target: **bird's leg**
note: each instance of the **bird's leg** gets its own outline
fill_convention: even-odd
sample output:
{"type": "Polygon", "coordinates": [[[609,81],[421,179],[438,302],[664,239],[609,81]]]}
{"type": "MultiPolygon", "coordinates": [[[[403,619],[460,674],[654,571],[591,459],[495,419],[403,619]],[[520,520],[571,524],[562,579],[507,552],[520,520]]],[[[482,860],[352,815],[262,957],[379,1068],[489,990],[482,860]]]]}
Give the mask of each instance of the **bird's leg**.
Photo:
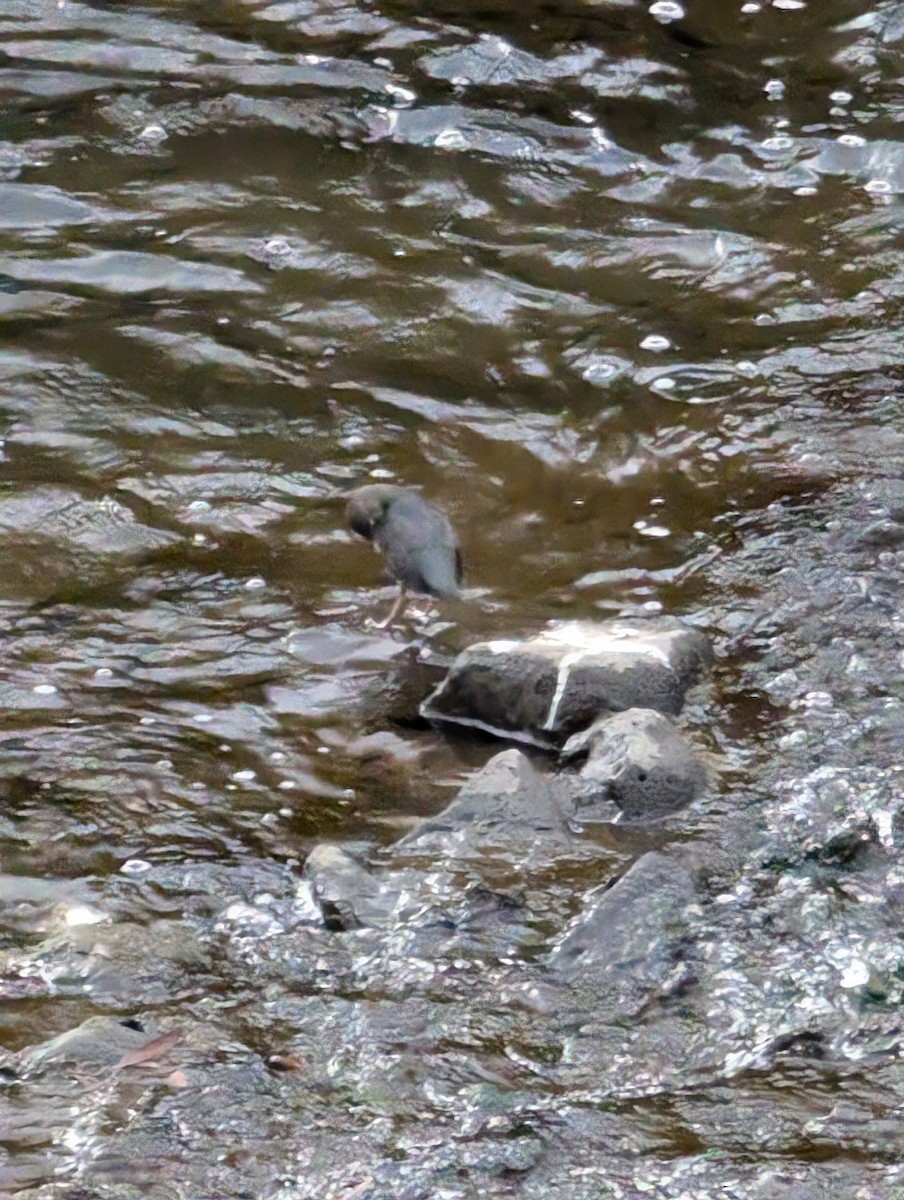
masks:
{"type": "Polygon", "coordinates": [[[406,591],[404,586],[400,585],[399,593],[388,616],[383,620],[378,622],[374,622],[374,628],[382,629],[388,627],[395,619],[405,603],[406,597],[406,591]]]}

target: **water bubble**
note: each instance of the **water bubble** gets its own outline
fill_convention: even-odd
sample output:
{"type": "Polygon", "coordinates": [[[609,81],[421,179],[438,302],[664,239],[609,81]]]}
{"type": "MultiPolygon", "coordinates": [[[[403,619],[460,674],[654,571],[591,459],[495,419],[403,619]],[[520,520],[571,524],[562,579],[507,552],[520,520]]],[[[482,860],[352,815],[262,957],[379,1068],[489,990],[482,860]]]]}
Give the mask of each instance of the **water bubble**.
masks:
{"type": "Polygon", "coordinates": [[[266,581],[260,577],[252,577],[245,582],[244,586],[246,590],[260,590],[266,587],[266,581]]]}
{"type": "Polygon", "coordinates": [[[95,678],[108,678],[112,677],[114,673],[112,669],[104,667],[97,669],[94,673],[95,678]]]}
{"type": "Polygon", "coordinates": [[[666,376],[657,378],[652,385],[656,390],[665,391],[671,391],[676,387],[677,382],[674,378],[666,376]]]}
{"type": "Polygon", "coordinates": [[[198,532],[193,535],[192,539],[192,543],[199,546],[206,544],[208,539],[205,534],[198,532]]]}
{"type": "Polygon", "coordinates": [[[666,350],[671,347],[671,343],[667,337],[661,335],[651,334],[645,337],[640,343],[640,348],[658,352],[666,350]]]}
{"type": "Polygon", "coordinates": [[[202,724],[211,723],[214,719],[214,715],[210,713],[196,713],[192,719],[197,723],[202,724]]]}
{"type": "Polygon", "coordinates": [[[636,531],[644,536],[660,539],[671,536],[671,532],[667,527],[651,524],[642,518],[634,522],[633,527],[636,531]]]}
{"type": "Polygon", "coordinates": [[[283,780],[277,785],[280,790],[286,791],[295,789],[297,785],[293,780],[283,780]]]}
{"type": "Polygon", "coordinates": [[[659,23],[667,24],[681,19],[686,15],[683,6],[673,0],[657,0],[650,7],[648,11],[659,23]]]}
{"type": "Polygon", "coordinates": [[[265,250],[268,254],[280,256],[285,256],[291,254],[291,247],[288,242],[280,238],[272,238],[265,245],[265,250]]]}
{"type": "Polygon", "coordinates": [[[829,98],[833,103],[841,105],[849,105],[853,100],[852,94],[841,90],[831,92],[829,98]]]}
{"type": "Polygon", "coordinates": [[[286,761],[287,755],[281,751],[272,751],[269,756],[270,760],[275,763],[281,763],[286,761]]]}
{"type": "Polygon", "coordinates": [[[805,0],[772,0],[773,7],[786,10],[799,10],[806,8],[805,0]]]}
{"type": "Polygon", "coordinates": [[[159,124],[152,123],[146,126],[141,132],[139,136],[142,141],[157,142],[164,140],[168,137],[167,131],[159,124]]]}
{"type": "Polygon", "coordinates": [[[801,186],[793,189],[793,194],[797,196],[812,196],[817,194],[817,189],[812,186],[801,186]]]}
{"type": "Polygon", "coordinates": [[[867,182],[864,186],[864,190],[871,194],[880,195],[889,195],[893,190],[891,183],[886,180],[878,179],[874,179],[867,182]]]}
{"type": "Polygon", "coordinates": [[[372,478],[381,479],[391,479],[395,477],[392,471],[386,468],[374,468],[368,473],[372,478]]]}
{"type": "Polygon", "coordinates": [[[846,989],[864,986],[870,979],[870,970],[868,964],[861,960],[854,959],[841,973],[841,986],[846,989]]]}
{"type": "Polygon", "coordinates": [[[594,384],[602,383],[611,378],[618,372],[615,364],[609,361],[594,358],[594,360],[588,363],[581,372],[582,378],[589,383],[594,384]]]}
{"type": "Polygon", "coordinates": [[[864,147],[867,143],[865,138],[856,134],[847,133],[839,136],[837,140],[840,144],[849,146],[864,147]]]}
{"type": "Polygon", "coordinates": [[[459,149],[466,149],[468,145],[467,141],[463,135],[458,129],[452,128],[448,128],[441,131],[434,139],[434,145],[440,148],[459,149]]]}
{"type": "Polygon", "coordinates": [[[151,863],[145,860],[137,859],[132,859],[121,863],[120,872],[126,874],[141,874],[151,870],[151,863]]]}
{"type": "Polygon", "coordinates": [[[589,113],[583,110],[573,109],[570,114],[573,119],[583,124],[590,125],[594,124],[595,118],[589,113]]]}
{"type": "Polygon", "coordinates": [[[770,79],[764,86],[764,90],[770,100],[779,100],[784,96],[785,90],[785,84],[781,80],[775,79],[770,79]]]}
{"type": "Polygon", "coordinates": [[[38,684],[33,687],[33,692],[38,695],[51,695],[57,693],[57,687],[51,684],[38,684]]]}
{"type": "Polygon", "coordinates": [[[211,509],[211,505],[208,501],[201,499],[191,501],[188,507],[190,511],[207,511],[211,509]]]}
{"type": "Polygon", "coordinates": [[[403,105],[407,105],[413,103],[416,98],[416,92],[410,89],[391,83],[385,85],[385,91],[396,99],[396,101],[403,105]]]}
{"type": "Polygon", "coordinates": [[[761,144],[761,148],[772,150],[782,150],[791,148],[794,144],[793,139],[787,135],[782,134],[775,135],[763,140],[761,144]]]}
{"type": "Polygon", "coordinates": [[[235,772],[231,777],[235,782],[252,782],[256,777],[256,771],[249,769],[246,769],[235,772]]]}
{"type": "Polygon", "coordinates": [[[753,2],[753,0],[748,0],[748,2],[742,5],[740,11],[744,14],[751,14],[760,12],[762,10],[762,6],[758,3],[753,2]]]}
{"type": "Polygon", "coordinates": [[[72,927],[101,923],[110,919],[106,913],[86,905],[74,905],[66,910],[64,919],[67,926],[72,927]]]}

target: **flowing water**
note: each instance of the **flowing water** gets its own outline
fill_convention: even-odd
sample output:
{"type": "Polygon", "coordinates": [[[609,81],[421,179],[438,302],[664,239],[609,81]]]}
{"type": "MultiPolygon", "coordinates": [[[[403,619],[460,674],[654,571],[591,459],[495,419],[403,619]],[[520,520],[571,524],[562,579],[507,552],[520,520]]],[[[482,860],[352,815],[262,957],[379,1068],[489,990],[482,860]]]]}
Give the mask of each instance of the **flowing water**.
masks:
{"type": "MultiPolygon", "coordinates": [[[[289,970],[264,933],[291,940],[290,901],[310,848],[327,839],[371,859],[445,802],[499,747],[426,727],[416,707],[451,655],[478,638],[531,634],[553,619],[665,612],[690,619],[716,637],[721,666],[688,720],[724,767],[714,794],[676,825],[586,835],[586,850],[530,894],[536,953],[594,887],[646,849],[679,847],[705,861],[737,813],[767,801],[781,715],[832,704],[830,683],[786,697],[770,640],[793,627],[802,663],[809,639],[829,643],[826,542],[861,480],[900,463],[904,192],[904,7],[830,0],[556,3],[415,5],[387,0],[0,0],[0,615],[1,947],[8,957],[0,1040],[13,1054],[100,1015],[206,1025],[213,1058],[238,1081],[221,1119],[185,1133],[193,1081],[99,1093],[81,1107],[70,1083],[16,1084],[12,1067],[0,1103],[0,1191],[46,1197],[155,1196],[817,1196],[813,1164],[831,1179],[826,1196],[893,1196],[894,1126],[904,1092],[891,1037],[876,1081],[840,1050],[768,1071],[751,1025],[736,1029],[747,1081],[704,1054],[694,1061],[696,1098],[663,1080],[681,1016],[672,1011],[643,1054],[650,1086],[598,1091],[600,1060],[568,1061],[558,1036],[512,1030],[509,983],[478,975],[440,1002],[398,947],[368,976],[363,949],[289,970]],[[467,568],[467,596],[381,632],[368,623],[391,603],[378,558],[343,528],[342,490],[378,479],[417,485],[444,507],[460,532],[467,568]],[[104,970],[55,959],[67,914],[158,939],[161,958],[104,970]],[[291,1046],[311,1067],[277,1076],[262,1064],[291,1046]],[[150,1135],[169,1121],[185,1135],[160,1147],[150,1135]],[[412,1191],[379,1171],[407,1161],[412,1191]],[[189,931],[207,951],[165,949],[189,931]]],[[[892,701],[896,667],[837,726],[852,730],[892,701]]],[[[878,768],[881,731],[833,760],[845,769],[878,768]]],[[[769,990],[765,977],[727,999],[754,1012],[769,990]]],[[[878,552],[893,577],[899,568],[893,543],[878,552]]],[[[125,952],[92,933],[113,963],[125,952]]]]}

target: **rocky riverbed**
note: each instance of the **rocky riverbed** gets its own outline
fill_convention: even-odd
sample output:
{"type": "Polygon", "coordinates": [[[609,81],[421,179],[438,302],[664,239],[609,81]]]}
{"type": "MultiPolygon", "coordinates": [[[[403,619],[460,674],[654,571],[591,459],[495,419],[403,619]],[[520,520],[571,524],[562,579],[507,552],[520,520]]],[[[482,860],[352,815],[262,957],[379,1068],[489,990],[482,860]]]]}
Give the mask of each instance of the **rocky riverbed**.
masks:
{"type": "Polygon", "coordinates": [[[760,738],[723,747],[723,781],[689,807],[641,824],[599,823],[592,837],[563,801],[568,776],[514,748],[501,751],[471,777],[448,807],[381,851],[359,855],[321,844],[301,872],[279,864],[137,863],[80,893],[51,880],[6,880],[7,904],[41,914],[46,936],[5,954],[6,995],[16,1005],[44,998],[62,1032],[4,1061],[4,1088],[18,1138],[32,1128],[31,1162],[73,1176],[22,1191],[24,1196],[495,1196],[632,1197],[636,1196],[893,1197],[902,1193],[898,1120],[904,1082],[900,1059],[904,963],[900,931],[904,900],[900,742],[901,578],[899,557],[874,530],[892,528],[901,487],[895,477],[861,475],[814,490],[803,522],[797,501],[770,505],[760,531],[714,567],[711,594],[731,620],[718,634],[720,670],[700,687],[688,719],[702,736],[712,712],[759,700],[760,738]],[[746,604],[724,598],[739,581],[756,585],[746,604]]]}
{"type": "Polygon", "coordinates": [[[904,24],[899,3],[696,3],[412,8],[349,2],[0,0],[0,333],[0,996],[0,1194],[34,1200],[900,1200],[904,877],[902,766],[904,475],[900,307],[900,53],[904,24]],[[451,514],[467,559],[466,596],[379,633],[367,621],[387,607],[376,561],[342,529],[341,492],[380,479],[419,486],[451,514]],[[625,631],[647,648],[626,675],[625,631]]]}

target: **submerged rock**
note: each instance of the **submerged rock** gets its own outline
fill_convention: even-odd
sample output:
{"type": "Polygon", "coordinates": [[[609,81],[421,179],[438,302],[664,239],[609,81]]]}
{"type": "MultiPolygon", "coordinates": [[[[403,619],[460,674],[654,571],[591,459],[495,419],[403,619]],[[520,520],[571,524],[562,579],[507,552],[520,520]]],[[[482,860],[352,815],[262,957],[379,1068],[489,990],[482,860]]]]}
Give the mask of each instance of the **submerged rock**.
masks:
{"type": "Polygon", "coordinates": [[[594,809],[611,800],[627,819],[655,818],[676,811],[690,803],[706,785],[706,771],[686,740],[667,717],[650,709],[633,708],[597,721],[587,730],[572,737],[565,745],[562,756],[567,759],[588,755],[573,789],[577,817],[582,820],[594,819],[594,809]]]}
{"type": "Polygon", "coordinates": [[[687,934],[686,909],[695,899],[695,886],[692,877],[679,863],[657,852],[643,855],[619,881],[590,894],[584,908],[551,951],[547,960],[549,968],[565,980],[594,989],[600,1006],[609,1016],[635,1013],[651,993],[671,990],[690,977],[682,948],[687,934]]]}
{"type": "Polygon", "coordinates": [[[159,1032],[156,1025],[145,1027],[136,1021],[122,1020],[107,1016],[97,1016],[88,1019],[80,1025],[36,1046],[25,1049],[20,1057],[20,1067],[26,1071],[44,1067],[52,1063],[80,1063],[113,1066],[151,1041],[159,1032]]]}
{"type": "Polygon", "coordinates": [[[456,856],[481,853],[482,849],[501,845],[516,853],[534,847],[553,848],[571,840],[566,817],[550,784],[533,766],[521,751],[510,749],[497,755],[464,785],[454,800],[437,816],[427,820],[415,831],[400,842],[400,846],[434,851],[439,847],[456,856]]]}
{"type": "Polygon", "coordinates": [[[329,843],[316,846],[305,863],[305,875],[310,883],[312,896],[320,908],[326,928],[339,932],[361,927],[377,927],[385,925],[395,906],[398,895],[381,886],[380,882],[370,874],[368,870],[342,849],[329,843]]]}
{"type": "Polygon", "coordinates": [[[703,633],[670,619],[651,621],[621,620],[599,623],[575,622],[556,626],[526,641],[494,641],[472,645],[457,658],[445,680],[423,704],[420,711],[427,719],[451,722],[547,748],[590,724],[601,714],[639,706],[677,715],[688,689],[713,659],[710,643],[703,633]]]}

